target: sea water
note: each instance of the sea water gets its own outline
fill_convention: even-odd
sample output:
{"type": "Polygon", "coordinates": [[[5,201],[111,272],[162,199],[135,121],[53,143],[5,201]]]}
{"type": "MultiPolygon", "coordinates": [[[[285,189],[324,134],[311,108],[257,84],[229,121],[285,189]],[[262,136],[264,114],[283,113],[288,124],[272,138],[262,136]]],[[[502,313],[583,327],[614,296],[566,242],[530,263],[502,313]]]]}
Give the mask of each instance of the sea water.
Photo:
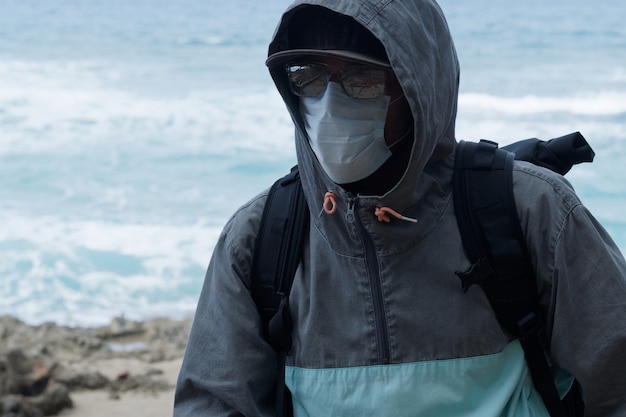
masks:
{"type": "MultiPolygon", "coordinates": [[[[264,65],[269,39],[288,1],[218,0],[1,0],[0,5],[0,314],[11,314],[33,324],[49,320],[71,325],[101,325],[119,314],[136,320],[154,316],[183,317],[193,314],[211,252],[220,231],[232,212],[283,174],[295,163],[291,121],[264,65]]],[[[596,162],[575,168],[568,176],[583,200],[624,251],[626,247],[626,184],[623,167],[626,162],[626,30],[621,20],[626,14],[626,3],[616,0],[568,0],[511,2],[482,0],[464,1],[442,0],[461,61],[461,86],[457,137],[472,140],[487,138],[506,143],[526,137],[549,138],[581,130],[597,153],[596,162]]]]}

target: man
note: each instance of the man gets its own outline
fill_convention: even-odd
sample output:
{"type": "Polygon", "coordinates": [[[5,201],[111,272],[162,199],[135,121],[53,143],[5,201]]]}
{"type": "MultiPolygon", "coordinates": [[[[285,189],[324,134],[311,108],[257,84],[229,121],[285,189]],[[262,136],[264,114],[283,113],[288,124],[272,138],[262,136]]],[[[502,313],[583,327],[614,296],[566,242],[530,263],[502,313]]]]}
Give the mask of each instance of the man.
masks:
{"type": "MultiPolygon", "coordinates": [[[[360,1],[321,0],[313,2],[298,1],[285,13],[269,48],[268,67],[296,125],[295,143],[304,192],[310,209],[311,225],[289,300],[294,325],[285,374],[295,416],[548,416],[547,411],[532,382],[520,343],[501,328],[483,292],[477,285],[462,293],[456,271],[465,271],[470,264],[464,252],[453,207],[452,182],[459,69],[454,46],[442,12],[433,0],[360,1]],[[381,221],[380,207],[400,212],[404,220],[381,221]]],[[[513,175],[519,217],[535,269],[549,355],[560,372],[556,384],[564,395],[575,378],[581,386],[588,416],[626,416],[626,266],[623,256],[561,176],[528,164],[516,163],[513,175]]],[[[273,391],[277,376],[276,356],[262,336],[259,314],[251,297],[251,270],[256,234],[266,197],[263,193],[238,210],[223,230],[210,263],[177,386],[175,416],[276,416],[273,391]]]]}

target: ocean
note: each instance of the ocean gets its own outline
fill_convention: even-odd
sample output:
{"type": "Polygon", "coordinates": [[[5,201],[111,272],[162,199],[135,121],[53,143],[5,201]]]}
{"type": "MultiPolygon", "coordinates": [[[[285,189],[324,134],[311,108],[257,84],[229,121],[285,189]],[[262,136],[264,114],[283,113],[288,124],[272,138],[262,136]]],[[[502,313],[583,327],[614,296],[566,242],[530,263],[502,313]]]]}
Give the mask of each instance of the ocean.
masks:
{"type": "MultiPolygon", "coordinates": [[[[0,314],[10,314],[32,324],[50,321],[73,326],[101,325],[118,315],[137,320],[160,316],[183,318],[193,314],[211,252],[219,232],[234,210],[289,170],[295,161],[291,121],[264,65],[267,45],[287,1],[229,0],[1,0],[0,5],[0,314]]],[[[621,250],[626,252],[626,180],[626,29],[621,18],[626,15],[626,3],[620,0],[569,0],[510,2],[492,0],[442,1],[461,61],[461,86],[457,136],[467,140],[490,139],[505,143],[528,137],[547,139],[580,130],[596,150],[596,162],[575,168],[567,175],[586,205],[613,236],[621,250]]]]}

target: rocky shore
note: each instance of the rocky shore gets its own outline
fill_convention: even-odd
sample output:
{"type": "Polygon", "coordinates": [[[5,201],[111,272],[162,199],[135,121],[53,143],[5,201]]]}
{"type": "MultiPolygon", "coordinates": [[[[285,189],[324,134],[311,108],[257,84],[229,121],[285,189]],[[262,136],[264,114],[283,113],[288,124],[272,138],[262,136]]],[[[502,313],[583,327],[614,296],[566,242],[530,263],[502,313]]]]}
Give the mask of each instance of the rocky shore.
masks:
{"type": "MultiPolygon", "coordinates": [[[[166,319],[156,319],[143,322],[128,321],[122,317],[113,319],[108,326],[93,328],[76,328],[47,323],[35,326],[28,325],[11,316],[0,316],[0,417],[39,417],[51,415],[74,416],[100,415],[87,412],[95,400],[93,395],[99,395],[98,409],[107,408],[109,402],[113,406],[124,401],[126,397],[135,398],[148,405],[152,399],[166,396],[165,403],[169,404],[173,391],[178,365],[184,353],[191,320],[177,321],[166,319]],[[77,413],[75,398],[83,399],[81,412],[77,413]]],[[[171,409],[159,410],[158,415],[171,415],[171,409]]],[[[128,415],[143,415],[138,409],[128,415]]],[[[102,415],[116,415],[99,409],[102,415]]]]}

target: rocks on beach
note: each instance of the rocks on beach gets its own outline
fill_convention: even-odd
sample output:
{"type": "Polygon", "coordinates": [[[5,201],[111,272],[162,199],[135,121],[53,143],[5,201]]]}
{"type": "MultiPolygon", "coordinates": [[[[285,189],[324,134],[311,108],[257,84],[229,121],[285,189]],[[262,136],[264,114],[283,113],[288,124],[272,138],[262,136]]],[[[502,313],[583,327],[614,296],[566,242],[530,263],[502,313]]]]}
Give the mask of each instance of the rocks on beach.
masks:
{"type": "Polygon", "coordinates": [[[129,321],[122,317],[115,318],[108,326],[93,328],[76,328],[47,323],[35,326],[28,325],[11,316],[0,316],[0,417],[38,417],[58,414],[61,410],[72,407],[71,392],[82,390],[107,390],[112,401],[127,392],[134,391],[153,393],[172,389],[171,383],[162,378],[158,363],[179,358],[183,355],[191,322],[165,319],[156,319],[143,322],[129,321]],[[140,370],[112,369],[105,375],[93,364],[117,359],[130,359],[145,364],[140,370]]]}

